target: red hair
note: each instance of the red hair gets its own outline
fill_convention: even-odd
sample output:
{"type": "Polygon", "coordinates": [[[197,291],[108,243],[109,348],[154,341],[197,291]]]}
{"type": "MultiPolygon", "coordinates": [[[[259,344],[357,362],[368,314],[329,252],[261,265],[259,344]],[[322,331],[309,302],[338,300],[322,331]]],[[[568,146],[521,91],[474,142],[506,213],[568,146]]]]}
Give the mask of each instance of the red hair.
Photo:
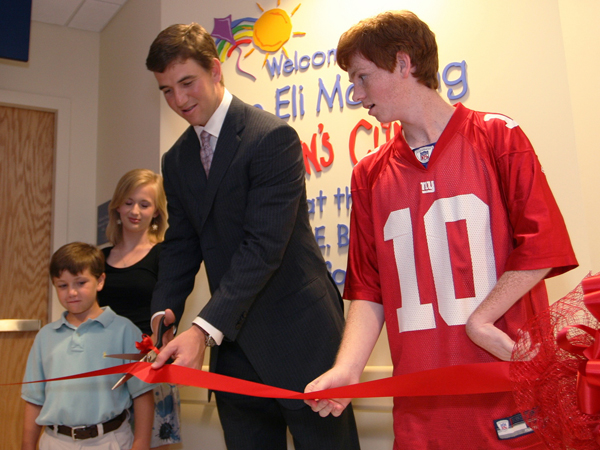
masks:
{"type": "Polygon", "coordinates": [[[374,63],[378,67],[393,72],[396,67],[398,51],[409,55],[412,65],[416,67],[412,75],[422,84],[434,90],[439,87],[438,74],[438,52],[435,35],[426,24],[410,11],[389,11],[361,21],[352,27],[341,36],[338,44],[336,56],[337,63],[343,70],[347,71],[353,56],[357,54],[374,63]]]}

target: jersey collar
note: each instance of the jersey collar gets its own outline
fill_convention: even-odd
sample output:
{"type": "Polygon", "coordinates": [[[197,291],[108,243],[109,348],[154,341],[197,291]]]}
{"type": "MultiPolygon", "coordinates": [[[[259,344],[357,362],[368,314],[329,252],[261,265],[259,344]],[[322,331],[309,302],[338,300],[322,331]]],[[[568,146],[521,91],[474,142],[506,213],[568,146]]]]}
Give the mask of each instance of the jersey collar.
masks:
{"type": "MultiPolygon", "coordinates": [[[[450,120],[444,129],[435,146],[435,150],[432,154],[431,158],[428,163],[428,169],[437,161],[445,148],[453,138],[456,132],[469,115],[471,111],[462,105],[462,103],[455,104],[455,110],[450,120]]],[[[407,143],[401,131],[394,136],[393,146],[396,152],[413,166],[421,170],[427,170],[417,159],[414,155],[413,151],[407,143]]]]}

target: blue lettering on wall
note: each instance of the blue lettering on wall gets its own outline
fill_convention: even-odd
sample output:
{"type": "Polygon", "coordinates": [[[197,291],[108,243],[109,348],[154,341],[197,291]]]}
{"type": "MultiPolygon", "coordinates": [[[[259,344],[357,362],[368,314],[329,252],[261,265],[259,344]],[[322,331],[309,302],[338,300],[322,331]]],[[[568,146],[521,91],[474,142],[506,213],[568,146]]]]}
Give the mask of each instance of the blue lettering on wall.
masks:
{"type": "Polygon", "coordinates": [[[462,83],[462,90],[457,94],[454,93],[454,89],[450,88],[447,94],[449,100],[457,100],[461,98],[465,95],[468,90],[468,85],[466,75],[466,63],[464,60],[460,63],[454,62],[448,64],[444,69],[442,74],[442,78],[446,86],[455,86],[462,83]],[[448,75],[450,71],[454,72],[456,71],[452,69],[460,69],[460,74],[458,78],[454,80],[449,80],[448,75]]]}
{"type": "Polygon", "coordinates": [[[337,210],[341,210],[341,203],[343,202],[345,195],[344,193],[341,193],[341,190],[338,186],[337,191],[337,192],[338,193],[334,194],[334,202],[337,206],[337,210]]]}
{"type": "Polygon", "coordinates": [[[354,88],[354,84],[352,84],[347,88],[345,98],[347,104],[350,105],[358,105],[362,103],[359,101],[353,101],[351,100],[354,88]]]}
{"type": "Polygon", "coordinates": [[[338,239],[338,247],[345,247],[349,245],[349,234],[348,236],[349,229],[347,225],[343,224],[338,224],[337,227],[338,233],[337,231],[338,239]]]}
{"type": "Polygon", "coordinates": [[[341,285],[345,283],[346,273],[347,272],[341,269],[336,269],[332,274],[332,278],[333,278],[336,285],[341,285]]]}
{"type": "Polygon", "coordinates": [[[337,94],[340,108],[343,109],[343,100],[341,92],[340,82],[341,76],[337,74],[335,83],[332,94],[330,95],[325,87],[321,78],[319,78],[319,88],[317,104],[317,112],[320,112],[321,98],[324,96],[326,99],[329,108],[333,108],[333,103],[337,94]]]}
{"type": "Polygon", "coordinates": [[[328,65],[331,64],[332,61],[331,61],[333,57],[333,63],[336,63],[336,49],[330,49],[327,54],[327,61],[328,65]]]}
{"type": "Polygon", "coordinates": [[[328,250],[331,246],[329,244],[325,244],[325,234],[324,236],[325,230],[325,226],[318,226],[320,227],[315,227],[315,238],[319,247],[322,251],[328,250]]]}
{"type": "Polygon", "coordinates": [[[323,208],[324,202],[327,198],[327,196],[324,196],[322,190],[319,191],[319,196],[315,198],[319,206],[319,210],[322,214],[323,211],[323,208]]]}
{"type": "Polygon", "coordinates": [[[283,57],[283,54],[280,54],[279,63],[275,57],[273,57],[272,62],[272,66],[268,59],[266,62],[266,66],[270,76],[272,79],[275,74],[280,75],[281,73],[281,69],[283,57]]]}
{"type": "Polygon", "coordinates": [[[310,66],[310,62],[311,60],[309,56],[305,55],[300,58],[298,67],[299,67],[300,70],[305,70],[309,68],[310,66]]]}
{"type": "Polygon", "coordinates": [[[318,67],[322,66],[325,62],[326,60],[326,56],[324,52],[318,51],[313,54],[312,58],[312,62],[314,67],[318,67]]]}
{"type": "MultiPolygon", "coordinates": [[[[304,116],[305,112],[304,105],[304,101],[303,86],[292,85],[291,95],[292,117],[296,118],[298,114],[298,108],[299,106],[300,117],[304,116]]],[[[290,114],[282,114],[279,108],[286,107],[290,104],[290,100],[285,99],[282,97],[286,95],[290,89],[290,86],[286,86],[276,90],[275,109],[275,114],[282,119],[286,119],[290,117],[290,114]]]]}
{"type": "Polygon", "coordinates": [[[348,187],[346,185],[345,189],[346,197],[346,209],[349,210],[351,205],[352,195],[348,187]]]}
{"type": "Polygon", "coordinates": [[[344,284],[345,282],[346,275],[346,271],[341,269],[337,269],[334,271],[332,271],[333,267],[332,263],[329,261],[325,261],[326,266],[328,271],[330,272],[335,283],[335,284],[339,286],[344,284]]]}
{"type": "Polygon", "coordinates": [[[288,100],[282,100],[281,98],[281,94],[284,94],[289,91],[290,87],[286,86],[284,87],[276,90],[276,103],[275,107],[276,115],[282,119],[286,119],[290,117],[290,114],[281,115],[280,111],[280,107],[282,106],[286,107],[291,102],[288,100]]]}
{"type": "Polygon", "coordinates": [[[284,53],[279,54],[279,59],[274,56],[270,62],[267,58],[266,67],[270,77],[279,76],[283,73],[286,75],[300,71],[307,71],[311,66],[316,69],[321,68],[327,61],[327,65],[335,64],[336,60],[336,49],[331,49],[327,51],[327,55],[322,51],[317,51],[311,56],[307,55],[299,56],[297,51],[295,51],[293,59],[289,58],[284,59],[284,53]]]}
{"type": "Polygon", "coordinates": [[[345,206],[348,211],[350,209],[351,199],[351,194],[347,185],[345,188],[345,193],[342,193],[341,188],[337,187],[337,193],[333,195],[335,199],[334,202],[337,206],[337,210],[341,210],[343,202],[346,197],[345,206]]]}

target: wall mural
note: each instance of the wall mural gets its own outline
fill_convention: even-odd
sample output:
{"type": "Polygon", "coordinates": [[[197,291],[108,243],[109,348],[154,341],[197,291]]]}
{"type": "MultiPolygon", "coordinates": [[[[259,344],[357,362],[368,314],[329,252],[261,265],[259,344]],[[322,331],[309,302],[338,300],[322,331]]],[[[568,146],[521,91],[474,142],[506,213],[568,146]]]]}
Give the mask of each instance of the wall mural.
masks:
{"type": "MultiPolygon", "coordinates": [[[[235,18],[234,14],[213,19],[212,35],[215,40],[221,62],[225,66],[234,62],[236,75],[247,79],[254,83],[266,77],[271,83],[313,71],[336,71],[335,78],[322,76],[311,79],[312,87],[297,83],[291,83],[275,88],[272,104],[256,103],[255,106],[269,111],[292,124],[300,134],[307,179],[308,205],[313,231],[336,283],[342,286],[345,280],[346,253],[349,242],[349,213],[351,208],[350,171],[360,158],[376,149],[400,131],[399,123],[379,123],[372,117],[355,120],[354,115],[340,125],[340,118],[331,117],[331,112],[361,109],[360,103],[353,100],[353,84],[341,80],[347,75],[336,65],[336,48],[287,51],[286,44],[303,45],[302,39],[311,31],[296,31],[293,22],[294,15],[303,13],[300,2],[289,11],[281,7],[281,1],[277,0],[277,8],[267,9],[257,2],[257,17],[235,18]],[[315,131],[306,136],[301,121],[312,115],[311,108],[318,122],[315,131]],[[257,65],[248,63],[249,59],[257,57],[257,53],[263,53],[261,73],[256,70],[257,65]],[[343,159],[343,176],[335,175],[335,162],[343,159]],[[333,219],[327,219],[327,208],[333,209],[333,219]],[[347,181],[342,185],[335,185],[339,178],[347,181]],[[332,177],[324,184],[324,177],[332,177]]],[[[467,63],[463,61],[447,63],[438,75],[440,82],[439,92],[453,104],[468,94],[467,63]]]]}

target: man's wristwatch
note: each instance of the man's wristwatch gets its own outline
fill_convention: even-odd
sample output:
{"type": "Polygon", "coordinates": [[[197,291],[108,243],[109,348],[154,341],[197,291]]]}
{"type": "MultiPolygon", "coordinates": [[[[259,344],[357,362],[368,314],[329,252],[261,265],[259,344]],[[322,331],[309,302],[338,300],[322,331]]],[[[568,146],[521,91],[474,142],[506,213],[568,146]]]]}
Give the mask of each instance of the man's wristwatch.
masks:
{"type": "Polygon", "coordinates": [[[201,328],[201,329],[205,336],[205,346],[208,347],[214,347],[216,344],[216,342],[212,336],[208,334],[205,330],[201,328]]]}

